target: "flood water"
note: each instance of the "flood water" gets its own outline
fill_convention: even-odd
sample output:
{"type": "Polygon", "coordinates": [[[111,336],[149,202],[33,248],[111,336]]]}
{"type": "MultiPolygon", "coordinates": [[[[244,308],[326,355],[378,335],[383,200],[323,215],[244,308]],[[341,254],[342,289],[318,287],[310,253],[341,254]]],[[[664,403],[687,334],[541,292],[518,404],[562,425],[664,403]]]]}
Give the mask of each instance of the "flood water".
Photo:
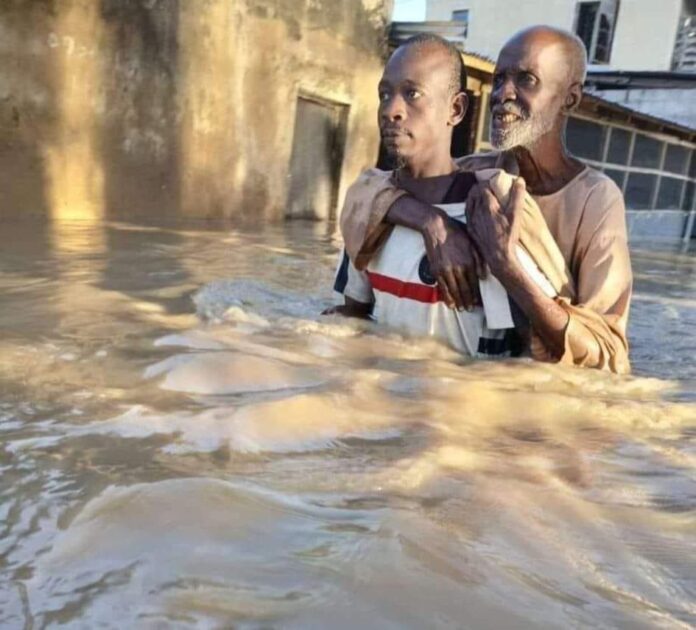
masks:
{"type": "Polygon", "coordinates": [[[630,328],[635,376],[625,378],[522,361],[470,362],[436,343],[406,339],[368,325],[316,315],[332,300],[330,286],[339,244],[321,226],[303,223],[261,230],[211,229],[201,225],[142,226],[130,223],[30,225],[0,225],[0,626],[10,628],[74,627],[89,628],[565,628],[574,627],[687,628],[696,621],[696,253],[665,245],[634,248],[635,294],[630,328]]]}

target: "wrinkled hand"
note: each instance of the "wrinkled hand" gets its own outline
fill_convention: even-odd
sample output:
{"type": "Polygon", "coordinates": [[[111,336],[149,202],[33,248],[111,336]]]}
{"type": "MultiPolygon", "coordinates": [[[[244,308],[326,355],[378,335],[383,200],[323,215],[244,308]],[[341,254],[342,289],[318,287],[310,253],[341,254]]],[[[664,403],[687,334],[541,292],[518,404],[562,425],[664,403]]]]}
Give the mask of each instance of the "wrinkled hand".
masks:
{"type": "Polygon", "coordinates": [[[487,186],[475,186],[469,194],[466,205],[467,225],[469,234],[492,273],[499,278],[518,264],[515,248],[519,240],[520,222],[526,189],[524,180],[518,177],[513,184],[507,205],[503,209],[495,196],[487,186]]]}
{"type": "Polygon", "coordinates": [[[432,214],[432,219],[427,222],[422,231],[431,273],[436,280],[445,303],[451,308],[471,310],[474,306],[481,304],[478,279],[485,274],[483,263],[479,254],[462,224],[449,218],[445,212],[432,214]]]}

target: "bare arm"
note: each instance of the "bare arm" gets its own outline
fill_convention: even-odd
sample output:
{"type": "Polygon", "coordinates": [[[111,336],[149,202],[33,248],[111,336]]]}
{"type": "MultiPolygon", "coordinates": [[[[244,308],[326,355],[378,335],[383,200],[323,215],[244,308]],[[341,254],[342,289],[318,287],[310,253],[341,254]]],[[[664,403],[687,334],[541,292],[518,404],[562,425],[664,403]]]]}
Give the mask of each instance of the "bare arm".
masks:
{"type": "Polygon", "coordinates": [[[385,218],[386,222],[396,225],[400,225],[420,232],[423,238],[432,274],[436,278],[444,301],[451,308],[472,310],[474,306],[481,303],[477,273],[484,268],[478,254],[467,233],[464,225],[452,219],[442,210],[407,195],[400,198],[391,206],[385,218]]]}
{"type": "Polygon", "coordinates": [[[444,301],[452,308],[471,308],[480,302],[477,275],[483,268],[480,258],[464,228],[447,217],[446,213],[435,207],[419,201],[402,190],[395,188],[389,173],[373,169],[363,173],[347,192],[340,223],[346,248],[357,269],[364,269],[371,258],[388,236],[393,225],[400,225],[420,232],[423,236],[432,272],[438,283],[444,301]]]}

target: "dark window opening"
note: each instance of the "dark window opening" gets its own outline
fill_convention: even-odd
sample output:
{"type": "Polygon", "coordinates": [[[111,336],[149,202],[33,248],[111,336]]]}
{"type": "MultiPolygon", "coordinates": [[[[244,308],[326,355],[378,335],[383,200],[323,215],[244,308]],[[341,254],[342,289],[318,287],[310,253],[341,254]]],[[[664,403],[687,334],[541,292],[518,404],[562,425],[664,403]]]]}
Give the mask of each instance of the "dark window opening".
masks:
{"type": "Polygon", "coordinates": [[[607,162],[620,165],[627,165],[628,161],[631,137],[631,132],[617,128],[612,128],[611,133],[607,157],[607,162]]]}
{"type": "Polygon", "coordinates": [[[609,64],[615,27],[618,11],[618,0],[604,0],[600,2],[580,2],[577,7],[575,31],[585,45],[588,55],[588,61],[592,64],[609,64]]]}
{"type": "Polygon", "coordinates": [[[452,12],[451,21],[459,23],[462,27],[462,31],[461,35],[465,37],[468,35],[469,15],[469,9],[464,9],[462,10],[456,10],[452,12]]]}
{"type": "Polygon", "coordinates": [[[684,180],[666,177],[662,177],[660,185],[656,207],[659,209],[679,209],[684,185],[684,180]]]}
{"type": "Polygon", "coordinates": [[[657,175],[633,172],[629,173],[625,193],[625,199],[627,208],[632,209],[651,209],[653,196],[657,180],[657,175]]]}
{"type": "Polygon", "coordinates": [[[584,43],[589,55],[593,45],[595,23],[600,4],[599,2],[584,2],[579,5],[577,22],[576,33],[584,43]]]}
{"type": "Polygon", "coordinates": [[[661,155],[663,147],[663,143],[650,137],[640,134],[636,134],[631,164],[634,166],[644,168],[660,168],[661,155]]]}
{"type": "Polygon", "coordinates": [[[626,173],[626,172],[621,170],[615,169],[604,169],[605,174],[611,178],[617,185],[622,191],[623,189],[626,173]]]}
{"type": "Polygon", "coordinates": [[[569,118],[566,131],[566,141],[568,148],[575,156],[595,161],[601,161],[604,142],[604,135],[607,130],[603,126],[586,120],[575,118],[569,118]]]}
{"type": "Polygon", "coordinates": [[[664,170],[672,173],[685,174],[688,166],[688,162],[689,152],[685,147],[676,145],[668,145],[665,158],[664,170]]]}

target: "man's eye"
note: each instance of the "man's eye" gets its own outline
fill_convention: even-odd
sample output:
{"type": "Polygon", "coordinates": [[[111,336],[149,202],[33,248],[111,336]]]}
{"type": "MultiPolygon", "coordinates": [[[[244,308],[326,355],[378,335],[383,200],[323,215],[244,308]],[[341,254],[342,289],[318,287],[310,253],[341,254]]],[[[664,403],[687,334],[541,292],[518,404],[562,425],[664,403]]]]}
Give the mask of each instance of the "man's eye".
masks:
{"type": "Polygon", "coordinates": [[[419,90],[413,89],[407,91],[406,95],[409,100],[414,100],[419,98],[423,95],[422,94],[419,90]]]}
{"type": "Polygon", "coordinates": [[[494,75],[493,80],[493,84],[494,86],[498,86],[502,84],[503,82],[503,76],[501,75],[494,75]]]}
{"type": "Polygon", "coordinates": [[[379,91],[378,96],[380,102],[385,102],[390,98],[390,94],[387,92],[380,92],[379,91]]]}
{"type": "Polygon", "coordinates": [[[531,74],[527,73],[524,73],[520,75],[519,79],[520,83],[524,84],[525,85],[535,85],[537,80],[535,76],[531,74]]]}

